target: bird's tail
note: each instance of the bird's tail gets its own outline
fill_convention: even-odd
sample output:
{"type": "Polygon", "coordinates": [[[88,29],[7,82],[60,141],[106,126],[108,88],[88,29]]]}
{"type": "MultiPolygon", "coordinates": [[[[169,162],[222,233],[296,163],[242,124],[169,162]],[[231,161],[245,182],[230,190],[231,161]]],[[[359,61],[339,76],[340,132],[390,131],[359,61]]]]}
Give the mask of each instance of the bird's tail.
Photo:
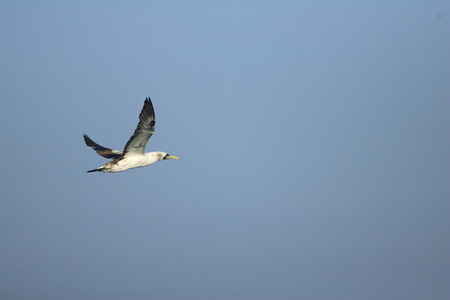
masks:
{"type": "Polygon", "coordinates": [[[89,173],[90,172],[98,172],[102,171],[103,167],[101,167],[94,169],[86,171],[89,173]]]}

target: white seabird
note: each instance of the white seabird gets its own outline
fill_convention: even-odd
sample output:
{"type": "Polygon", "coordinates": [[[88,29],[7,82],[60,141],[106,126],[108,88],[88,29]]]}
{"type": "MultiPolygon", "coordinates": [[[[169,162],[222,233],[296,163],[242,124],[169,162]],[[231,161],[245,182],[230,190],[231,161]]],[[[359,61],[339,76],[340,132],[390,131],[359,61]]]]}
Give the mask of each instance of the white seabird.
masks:
{"type": "Polygon", "coordinates": [[[129,169],[147,166],[152,164],[160,160],[171,159],[180,159],[177,157],[164,152],[151,152],[145,153],[145,148],[149,138],[153,135],[155,128],[155,115],[151,99],[147,97],[141,112],[139,116],[140,120],[134,133],[130,138],[124,148],[123,153],[117,150],[111,149],[98,145],[85,134],[83,135],[86,145],[93,148],[99,155],[113,160],[98,168],[86,172],[121,172],[129,169]]]}

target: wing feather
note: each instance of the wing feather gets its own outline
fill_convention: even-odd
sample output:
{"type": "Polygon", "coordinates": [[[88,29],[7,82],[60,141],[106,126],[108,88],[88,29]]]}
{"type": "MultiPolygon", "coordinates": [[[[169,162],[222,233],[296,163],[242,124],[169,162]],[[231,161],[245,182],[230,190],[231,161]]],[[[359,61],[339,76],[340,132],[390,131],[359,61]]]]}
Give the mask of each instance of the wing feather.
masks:
{"type": "Polygon", "coordinates": [[[134,133],[130,138],[124,148],[123,156],[138,155],[143,155],[145,152],[145,148],[148,141],[153,134],[155,129],[155,114],[151,100],[148,96],[144,103],[144,105],[139,116],[140,120],[134,133]]]}
{"type": "Polygon", "coordinates": [[[87,134],[83,135],[86,145],[93,148],[97,153],[98,154],[106,158],[111,159],[119,159],[122,157],[122,153],[120,151],[104,147],[96,143],[91,139],[89,138],[87,134]]]}

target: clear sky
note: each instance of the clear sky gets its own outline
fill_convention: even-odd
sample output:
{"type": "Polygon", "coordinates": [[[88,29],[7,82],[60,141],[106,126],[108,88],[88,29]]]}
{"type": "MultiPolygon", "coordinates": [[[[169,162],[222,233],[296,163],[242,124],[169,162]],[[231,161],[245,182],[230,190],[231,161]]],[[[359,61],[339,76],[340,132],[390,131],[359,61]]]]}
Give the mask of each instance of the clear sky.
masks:
{"type": "Polygon", "coordinates": [[[11,299],[422,299],[450,299],[450,1],[216,1],[81,1],[1,1],[0,6],[0,99],[1,151],[0,186],[0,299],[11,299]],[[151,97],[156,111],[156,131],[146,150],[161,150],[181,158],[117,174],[85,173],[108,162],[83,144],[83,132],[101,145],[121,150],[136,126],[145,97],[151,97]]]}

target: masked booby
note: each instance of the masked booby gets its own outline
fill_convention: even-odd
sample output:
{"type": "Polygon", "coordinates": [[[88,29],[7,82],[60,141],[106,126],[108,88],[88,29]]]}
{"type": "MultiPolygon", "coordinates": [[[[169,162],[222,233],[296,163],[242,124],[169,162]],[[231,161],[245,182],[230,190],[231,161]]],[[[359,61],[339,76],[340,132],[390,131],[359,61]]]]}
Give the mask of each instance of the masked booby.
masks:
{"type": "Polygon", "coordinates": [[[101,146],[93,141],[85,134],[83,135],[86,145],[96,151],[99,155],[112,160],[104,165],[92,170],[88,170],[87,172],[121,172],[129,169],[147,166],[152,164],[160,160],[171,159],[180,159],[177,157],[164,152],[151,152],[145,153],[145,148],[148,141],[153,134],[155,129],[155,114],[151,100],[148,96],[145,101],[139,117],[140,120],[135,131],[126,144],[123,152],[101,146]]]}

